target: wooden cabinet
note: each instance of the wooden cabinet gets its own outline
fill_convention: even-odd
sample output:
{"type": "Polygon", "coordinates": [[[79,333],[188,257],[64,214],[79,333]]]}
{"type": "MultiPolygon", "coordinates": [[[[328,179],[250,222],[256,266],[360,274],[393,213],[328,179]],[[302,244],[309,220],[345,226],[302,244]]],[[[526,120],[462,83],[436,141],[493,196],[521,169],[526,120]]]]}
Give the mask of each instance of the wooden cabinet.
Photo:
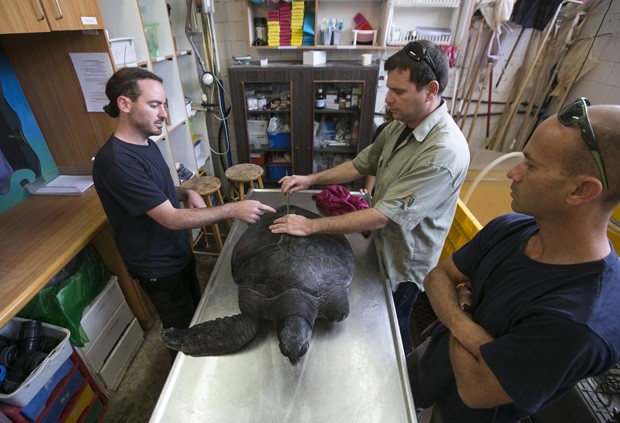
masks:
{"type": "MultiPolygon", "coordinates": [[[[330,80],[314,80],[312,90],[314,94],[313,119],[313,142],[312,147],[313,167],[312,171],[315,172],[336,166],[344,161],[351,160],[360,150],[360,125],[365,127],[362,113],[367,109],[363,94],[366,90],[366,80],[330,80]],[[317,104],[317,98],[320,89],[321,97],[325,97],[324,102],[317,104]]],[[[364,142],[364,146],[369,143],[364,142]]]]}
{"type": "MultiPolygon", "coordinates": [[[[264,94],[268,103],[281,101],[282,93],[277,87],[290,86],[289,100],[290,104],[282,111],[290,120],[289,125],[291,133],[290,152],[292,163],[292,172],[298,174],[309,174],[318,168],[317,158],[325,158],[325,164],[334,165],[334,156],[340,156],[343,160],[350,159],[371,142],[375,98],[378,73],[378,66],[365,67],[347,62],[332,63],[319,67],[312,67],[295,64],[278,64],[265,67],[252,65],[235,65],[228,68],[232,96],[236,142],[239,162],[250,162],[254,153],[262,156],[268,171],[272,157],[284,153],[279,148],[270,148],[269,143],[256,143],[256,124],[252,122],[264,114],[271,118],[276,114],[274,110],[252,110],[248,106],[248,98],[264,94]],[[329,93],[340,89],[359,92],[358,108],[340,109],[327,108],[320,110],[315,108],[315,94],[318,87],[323,87],[329,93]],[[335,145],[319,144],[315,137],[316,131],[321,122],[349,122],[349,136],[346,143],[335,145]],[[352,135],[356,125],[356,138],[352,135]]],[[[270,178],[268,173],[266,182],[273,182],[274,178],[270,178]]]]}
{"type": "MultiPolygon", "coordinates": [[[[147,297],[131,278],[115,245],[113,235],[95,191],[91,189],[81,196],[32,196],[2,215],[2,240],[10,246],[3,251],[13,251],[0,266],[3,270],[0,275],[0,285],[4,292],[20,291],[6,296],[0,306],[0,320],[9,319],[14,314],[47,283],[53,274],[58,271],[89,242],[93,243],[109,270],[118,277],[127,301],[138,318],[145,321],[152,316],[154,309],[147,297]]],[[[103,112],[87,112],[83,93],[69,53],[110,53],[108,42],[103,31],[55,31],[43,33],[9,34],[0,35],[0,46],[4,51],[57,167],[91,169],[93,156],[115,130],[116,121],[103,112]]],[[[22,1],[20,8],[31,1],[22,1]]],[[[2,22],[6,22],[6,15],[2,15],[2,22]]],[[[5,6],[8,2],[2,1],[0,5],[5,6]]],[[[91,3],[84,0],[75,2],[91,3]]]]}
{"type": "Polygon", "coordinates": [[[0,4],[0,34],[28,33],[71,30],[78,30],[99,29],[103,28],[103,22],[97,0],[2,0],[0,4]]]}

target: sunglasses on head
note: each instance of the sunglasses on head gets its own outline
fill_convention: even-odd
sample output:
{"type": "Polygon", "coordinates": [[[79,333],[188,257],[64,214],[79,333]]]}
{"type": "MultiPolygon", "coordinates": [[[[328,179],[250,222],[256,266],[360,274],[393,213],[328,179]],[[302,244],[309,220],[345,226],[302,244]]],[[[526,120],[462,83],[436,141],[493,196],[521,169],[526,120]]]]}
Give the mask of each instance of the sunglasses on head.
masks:
{"type": "Polygon", "coordinates": [[[590,102],[586,97],[581,97],[563,108],[558,114],[558,118],[561,124],[567,127],[577,125],[580,130],[581,136],[593,156],[598,168],[601,178],[604,189],[608,189],[608,183],[604,166],[599,147],[598,147],[591,123],[588,114],[587,107],[590,106],[590,102]]]}
{"type": "Polygon", "coordinates": [[[425,47],[421,44],[417,42],[412,42],[407,45],[406,52],[408,56],[417,62],[424,60],[428,64],[432,71],[435,76],[436,80],[439,81],[437,70],[432,58],[428,53],[425,47]]]}

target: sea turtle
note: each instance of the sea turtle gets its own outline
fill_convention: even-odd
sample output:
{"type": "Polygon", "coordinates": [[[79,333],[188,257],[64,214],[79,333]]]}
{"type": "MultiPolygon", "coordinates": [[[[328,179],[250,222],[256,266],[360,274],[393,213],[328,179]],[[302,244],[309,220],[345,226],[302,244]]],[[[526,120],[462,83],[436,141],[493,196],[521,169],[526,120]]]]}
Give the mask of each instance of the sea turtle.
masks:
{"type": "MultiPolygon", "coordinates": [[[[195,356],[217,355],[237,350],[249,342],[257,333],[259,320],[264,319],[272,321],[277,331],[281,352],[294,364],[305,354],[308,348],[315,320],[320,317],[332,322],[344,320],[349,312],[348,289],[351,282],[354,266],[354,257],[350,244],[343,235],[331,234],[319,234],[303,237],[272,233],[269,228],[274,220],[286,214],[286,206],[282,206],[274,213],[264,214],[257,223],[249,226],[239,239],[232,252],[231,267],[233,279],[238,286],[238,300],[241,314],[216,319],[198,324],[186,329],[167,328],[162,335],[164,343],[170,348],[195,356]]],[[[290,212],[310,218],[317,218],[317,214],[296,206],[290,206],[290,212]]]]}

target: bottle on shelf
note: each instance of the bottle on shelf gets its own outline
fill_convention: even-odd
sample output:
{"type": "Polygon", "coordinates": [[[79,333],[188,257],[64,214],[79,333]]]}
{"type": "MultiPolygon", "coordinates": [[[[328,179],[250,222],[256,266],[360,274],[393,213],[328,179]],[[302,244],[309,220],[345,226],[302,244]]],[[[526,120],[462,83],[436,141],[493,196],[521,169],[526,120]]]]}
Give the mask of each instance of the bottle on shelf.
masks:
{"type": "Polygon", "coordinates": [[[345,109],[346,107],[346,95],[344,89],[340,89],[339,92],[338,97],[338,101],[339,109],[345,109]]]}
{"type": "Polygon", "coordinates": [[[326,97],[324,93],[322,88],[318,88],[317,93],[315,99],[315,108],[318,109],[324,109],[325,107],[325,101],[326,97]]]}
{"type": "Polygon", "coordinates": [[[360,95],[359,88],[355,87],[352,89],[351,98],[351,108],[354,109],[358,109],[359,107],[359,97],[360,95]]]}

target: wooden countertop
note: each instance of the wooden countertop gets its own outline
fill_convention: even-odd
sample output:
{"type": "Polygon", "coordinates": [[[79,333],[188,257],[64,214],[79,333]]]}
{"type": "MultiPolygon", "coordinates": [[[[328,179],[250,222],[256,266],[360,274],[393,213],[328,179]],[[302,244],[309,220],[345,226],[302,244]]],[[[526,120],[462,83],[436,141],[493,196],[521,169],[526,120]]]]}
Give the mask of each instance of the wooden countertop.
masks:
{"type": "Polygon", "coordinates": [[[80,251],[84,248],[107,221],[95,189],[91,187],[80,196],[32,196],[0,216],[0,328],[4,325],[24,307],[46,284],[59,271],[80,251]]]}

